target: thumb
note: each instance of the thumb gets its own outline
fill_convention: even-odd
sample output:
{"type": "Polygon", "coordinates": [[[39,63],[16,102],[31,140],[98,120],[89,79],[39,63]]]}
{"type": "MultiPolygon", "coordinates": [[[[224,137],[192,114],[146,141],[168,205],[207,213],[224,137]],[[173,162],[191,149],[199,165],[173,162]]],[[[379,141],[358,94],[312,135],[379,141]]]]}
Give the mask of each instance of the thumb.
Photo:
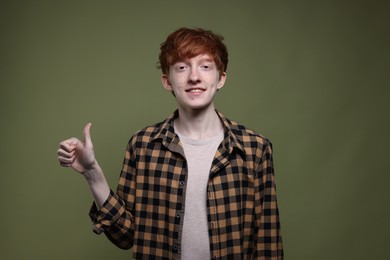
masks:
{"type": "Polygon", "coordinates": [[[85,146],[90,147],[92,147],[92,142],[90,133],[90,129],[92,125],[92,123],[87,123],[84,128],[83,130],[84,142],[85,146]]]}

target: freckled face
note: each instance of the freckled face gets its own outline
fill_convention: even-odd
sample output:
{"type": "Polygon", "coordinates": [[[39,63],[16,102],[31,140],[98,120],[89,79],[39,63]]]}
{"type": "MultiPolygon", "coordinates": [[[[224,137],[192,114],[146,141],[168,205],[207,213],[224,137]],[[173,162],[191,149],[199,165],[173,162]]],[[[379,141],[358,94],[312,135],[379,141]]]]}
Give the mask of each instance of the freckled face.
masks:
{"type": "Polygon", "coordinates": [[[201,109],[214,108],[213,102],[214,96],[217,90],[223,87],[226,79],[226,74],[224,73],[220,74],[213,59],[208,54],[202,54],[189,59],[176,63],[170,66],[169,75],[162,75],[162,81],[164,88],[174,93],[180,108],[185,109],[201,109]]]}

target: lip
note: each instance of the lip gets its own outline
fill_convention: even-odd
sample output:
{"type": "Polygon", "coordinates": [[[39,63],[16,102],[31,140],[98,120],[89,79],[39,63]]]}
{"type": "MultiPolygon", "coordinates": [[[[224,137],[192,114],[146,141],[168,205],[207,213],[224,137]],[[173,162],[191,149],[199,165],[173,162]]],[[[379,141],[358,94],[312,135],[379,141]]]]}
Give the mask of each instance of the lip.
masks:
{"type": "Polygon", "coordinates": [[[198,87],[194,88],[190,88],[185,90],[185,92],[190,93],[200,93],[206,91],[206,90],[205,88],[201,88],[198,87]]]}

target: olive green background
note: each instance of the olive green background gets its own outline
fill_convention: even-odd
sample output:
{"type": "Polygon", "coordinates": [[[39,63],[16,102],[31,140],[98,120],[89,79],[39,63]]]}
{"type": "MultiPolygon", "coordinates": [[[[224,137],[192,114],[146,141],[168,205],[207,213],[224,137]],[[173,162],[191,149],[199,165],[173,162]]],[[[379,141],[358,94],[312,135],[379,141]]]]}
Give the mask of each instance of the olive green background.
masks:
{"type": "Polygon", "coordinates": [[[93,234],[87,213],[92,199],[85,181],[76,173],[58,166],[56,156],[59,141],[73,136],[82,137],[82,129],[87,122],[93,122],[92,135],[97,157],[105,172],[111,187],[115,189],[127,141],[134,132],[145,126],[162,120],[175,109],[175,99],[161,87],[160,71],[155,68],[160,44],[171,31],[183,26],[209,28],[223,35],[229,50],[228,82],[216,99],[217,108],[227,116],[269,137],[273,143],[278,195],[286,259],[388,259],[390,238],[389,144],[390,122],[389,90],[390,76],[390,6],[388,1],[26,1],[0,1],[1,40],[0,59],[0,196],[0,259],[131,259],[131,252],[119,250],[104,237],[93,234]]]}

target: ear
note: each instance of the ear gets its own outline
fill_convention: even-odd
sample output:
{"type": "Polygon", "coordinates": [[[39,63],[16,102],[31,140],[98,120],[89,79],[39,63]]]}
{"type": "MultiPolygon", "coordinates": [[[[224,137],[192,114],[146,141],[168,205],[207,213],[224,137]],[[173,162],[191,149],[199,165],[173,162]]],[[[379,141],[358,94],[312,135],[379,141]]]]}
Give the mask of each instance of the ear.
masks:
{"type": "Polygon", "coordinates": [[[226,81],[226,72],[223,72],[220,76],[219,81],[217,87],[218,90],[222,88],[224,85],[226,81]]]}
{"type": "Polygon", "coordinates": [[[161,77],[161,81],[164,88],[169,91],[173,91],[172,86],[169,80],[168,75],[164,74],[161,77]]]}

